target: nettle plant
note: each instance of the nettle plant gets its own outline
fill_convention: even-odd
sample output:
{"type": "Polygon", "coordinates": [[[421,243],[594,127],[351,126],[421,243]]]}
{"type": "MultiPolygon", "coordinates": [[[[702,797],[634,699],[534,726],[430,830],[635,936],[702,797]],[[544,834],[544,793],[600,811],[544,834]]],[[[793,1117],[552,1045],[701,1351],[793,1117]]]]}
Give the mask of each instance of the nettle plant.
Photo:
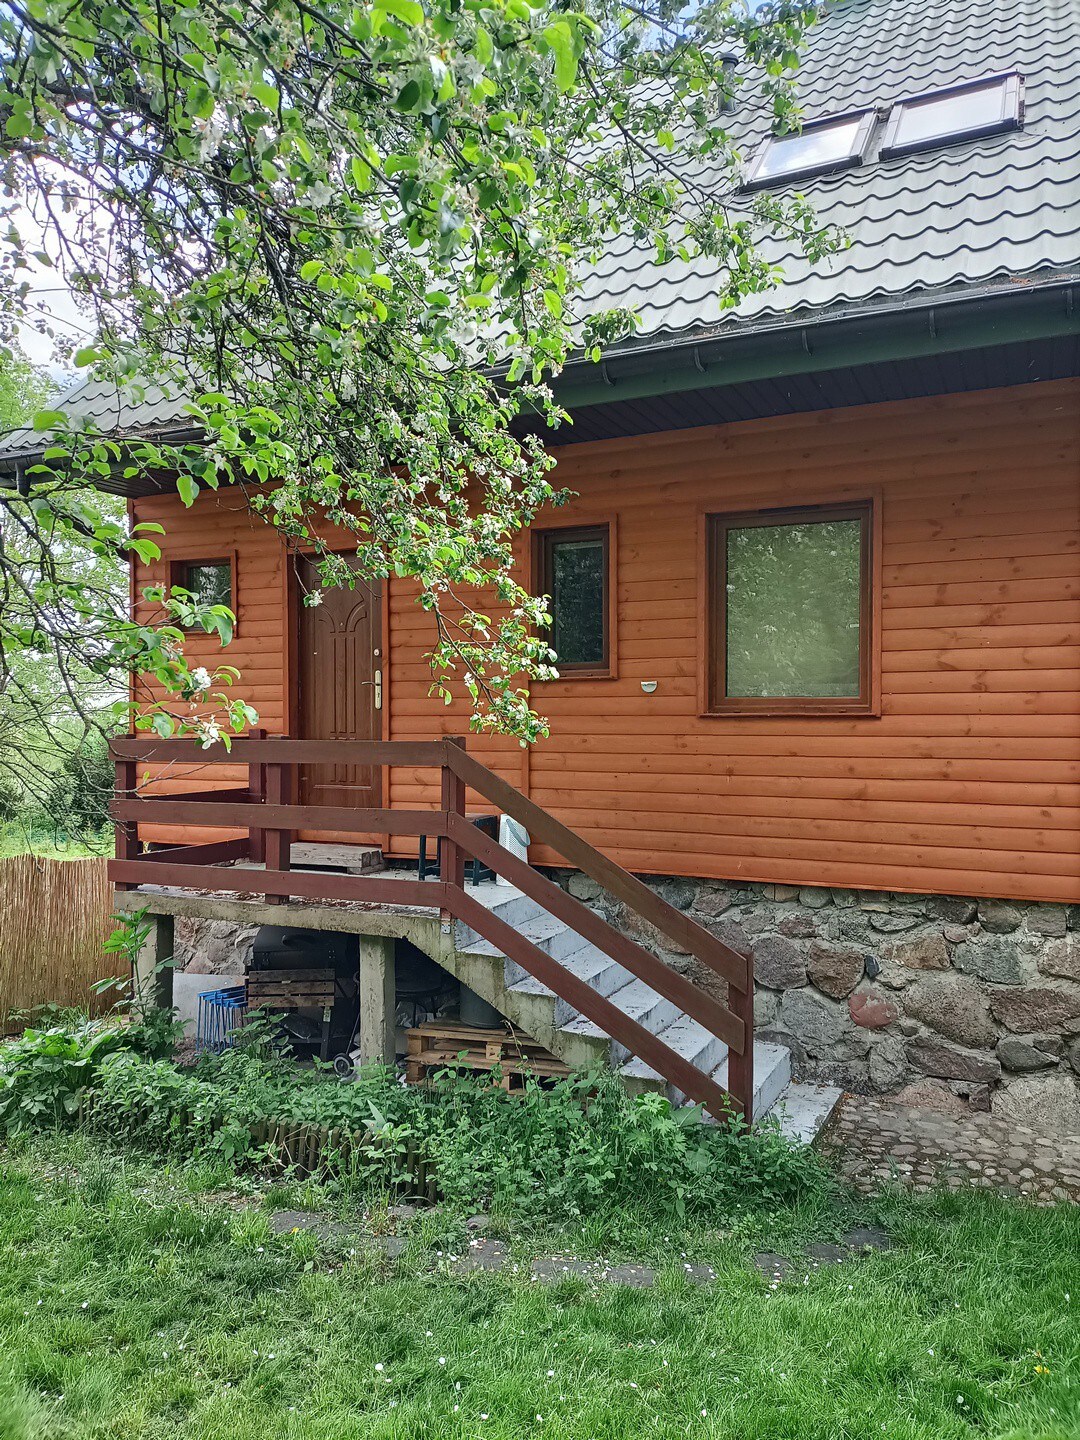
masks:
{"type": "MultiPolygon", "coordinates": [[[[465,690],[475,724],[533,740],[546,729],[529,704],[528,680],[552,673],[543,601],[525,592],[514,569],[514,538],[539,507],[559,500],[539,432],[564,420],[549,383],[574,351],[594,357],[635,325],[630,312],[585,313],[579,297],[582,273],[615,235],[630,235],[661,264],[674,255],[720,262],[718,286],[727,304],[776,280],[760,242],[779,233],[816,259],[835,245],[798,198],[738,195],[739,157],[726,127],[725,107],[740,84],[783,125],[797,124],[789,80],[811,11],[805,4],[710,0],[686,10],[669,0],[282,0],[262,5],[199,0],[12,0],[0,10],[0,142],[11,205],[3,269],[12,319],[34,320],[28,276],[41,263],[57,265],[86,306],[95,337],[75,360],[125,387],[158,384],[189,402],[170,434],[118,445],[47,410],[36,417],[50,447],[23,487],[29,525],[146,557],[157,549],[148,531],[114,533],[86,499],[86,486],[111,476],[171,475],[185,504],[224,484],[241,486],[248,503],[293,542],[312,546],[331,524],[357,538],[363,577],[409,576],[433,622],[433,691],[465,690]]],[[[125,631],[109,658],[180,690],[191,683],[166,624],[125,631]]],[[[323,551],[324,585],[357,582],[341,559],[323,551]]]]}

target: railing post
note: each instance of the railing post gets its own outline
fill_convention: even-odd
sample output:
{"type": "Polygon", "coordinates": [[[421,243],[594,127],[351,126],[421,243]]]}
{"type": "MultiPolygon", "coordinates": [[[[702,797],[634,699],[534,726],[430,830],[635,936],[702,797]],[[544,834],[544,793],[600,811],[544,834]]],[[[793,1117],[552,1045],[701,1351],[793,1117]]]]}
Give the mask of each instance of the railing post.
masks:
{"type": "MultiPolygon", "coordinates": [[[[449,836],[443,836],[440,845],[440,878],[444,883],[462,890],[464,883],[465,856],[460,846],[451,840],[449,836]]],[[[465,783],[445,762],[441,772],[441,808],[445,814],[465,817],[465,783]]],[[[444,745],[465,748],[466,742],[464,736],[445,737],[444,745]]],[[[444,920],[448,918],[444,913],[444,920]]]]}
{"type": "Polygon", "coordinates": [[[746,958],[746,988],[740,988],[729,982],[728,1007],[735,1016],[744,1023],[744,1048],[740,1055],[729,1049],[727,1085],[728,1092],[739,1107],[747,1124],[752,1124],[754,1117],[754,992],[753,959],[749,954],[746,958]]]}
{"type": "MultiPolygon", "coordinates": [[[[115,846],[115,855],[118,860],[133,860],[139,857],[138,821],[131,820],[114,822],[115,846]]],[[[115,779],[114,798],[134,798],[137,785],[137,762],[126,759],[118,759],[115,763],[115,779]]],[[[116,890],[128,890],[137,887],[125,882],[115,882],[116,890]]]]}
{"type": "MultiPolygon", "coordinates": [[[[248,787],[252,805],[260,805],[266,800],[266,769],[264,763],[257,761],[250,761],[248,767],[248,787]]],[[[265,861],[264,830],[258,826],[251,826],[248,830],[250,859],[258,864],[265,861]]],[[[261,740],[266,738],[268,732],[263,728],[257,727],[249,731],[248,739],[261,740]]]]}
{"type": "MultiPolygon", "coordinates": [[[[264,847],[265,865],[268,870],[287,871],[291,868],[292,829],[269,828],[264,831],[264,847]]],[[[272,762],[266,765],[266,805],[288,805],[292,803],[293,789],[293,769],[287,762],[272,762]]],[[[268,894],[266,898],[268,903],[284,903],[286,896],[272,896],[268,894]]]]}

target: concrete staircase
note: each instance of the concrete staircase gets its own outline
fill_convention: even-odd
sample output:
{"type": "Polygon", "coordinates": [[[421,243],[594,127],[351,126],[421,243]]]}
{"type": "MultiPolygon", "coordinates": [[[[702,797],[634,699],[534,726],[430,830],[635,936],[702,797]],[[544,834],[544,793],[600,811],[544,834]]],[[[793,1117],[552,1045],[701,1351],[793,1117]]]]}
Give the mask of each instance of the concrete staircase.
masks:
{"type": "MultiPolygon", "coordinates": [[[[458,922],[443,962],[457,977],[514,1024],[571,1066],[601,1065],[614,1067],[631,1093],[653,1091],[667,1094],[674,1104],[686,1099],[642,1060],[632,1056],[601,1029],[470,928],[458,922]]],[[[633,1018],[722,1086],[726,1086],[727,1045],[651,988],[516,889],[500,884],[469,886],[470,892],[494,913],[633,1018]]],[[[826,1087],[792,1086],[790,1052],[783,1046],[756,1040],[754,1052],[754,1119],[759,1119],[774,1109],[782,1097],[794,1103],[801,1117],[797,1131],[816,1131],[840,1095],[826,1087]]]]}

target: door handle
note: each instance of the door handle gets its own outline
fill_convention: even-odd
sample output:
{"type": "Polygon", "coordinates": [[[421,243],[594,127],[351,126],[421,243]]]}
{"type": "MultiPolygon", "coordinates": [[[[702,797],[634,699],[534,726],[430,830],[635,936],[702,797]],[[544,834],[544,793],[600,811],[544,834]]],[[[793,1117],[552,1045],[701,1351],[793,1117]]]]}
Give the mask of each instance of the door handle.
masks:
{"type": "Polygon", "coordinates": [[[381,669],[374,670],[374,707],[376,711],[382,710],[383,696],[383,686],[382,673],[381,669]]]}

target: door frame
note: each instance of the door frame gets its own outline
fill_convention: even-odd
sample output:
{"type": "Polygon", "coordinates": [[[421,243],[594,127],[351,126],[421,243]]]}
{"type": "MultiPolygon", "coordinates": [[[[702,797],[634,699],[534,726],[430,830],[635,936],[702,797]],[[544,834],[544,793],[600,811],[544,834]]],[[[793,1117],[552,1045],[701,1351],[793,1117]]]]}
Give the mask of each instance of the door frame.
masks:
{"type": "MultiPolygon", "coordinates": [[[[293,560],[313,557],[320,550],[316,545],[294,544],[282,539],[282,580],[281,597],[284,614],[283,639],[283,732],[287,738],[298,738],[300,707],[299,684],[299,584],[293,560]]],[[[380,716],[380,740],[390,740],[390,698],[391,694],[389,576],[381,582],[379,603],[382,644],[382,709],[376,713],[380,716]]],[[[360,549],[356,543],[333,543],[325,547],[333,554],[354,555],[360,549]]],[[[389,809],[392,778],[391,768],[386,766],[382,798],[384,808],[389,809]]],[[[383,833],[377,839],[385,853],[390,843],[390,833],[383,833]]]]}

